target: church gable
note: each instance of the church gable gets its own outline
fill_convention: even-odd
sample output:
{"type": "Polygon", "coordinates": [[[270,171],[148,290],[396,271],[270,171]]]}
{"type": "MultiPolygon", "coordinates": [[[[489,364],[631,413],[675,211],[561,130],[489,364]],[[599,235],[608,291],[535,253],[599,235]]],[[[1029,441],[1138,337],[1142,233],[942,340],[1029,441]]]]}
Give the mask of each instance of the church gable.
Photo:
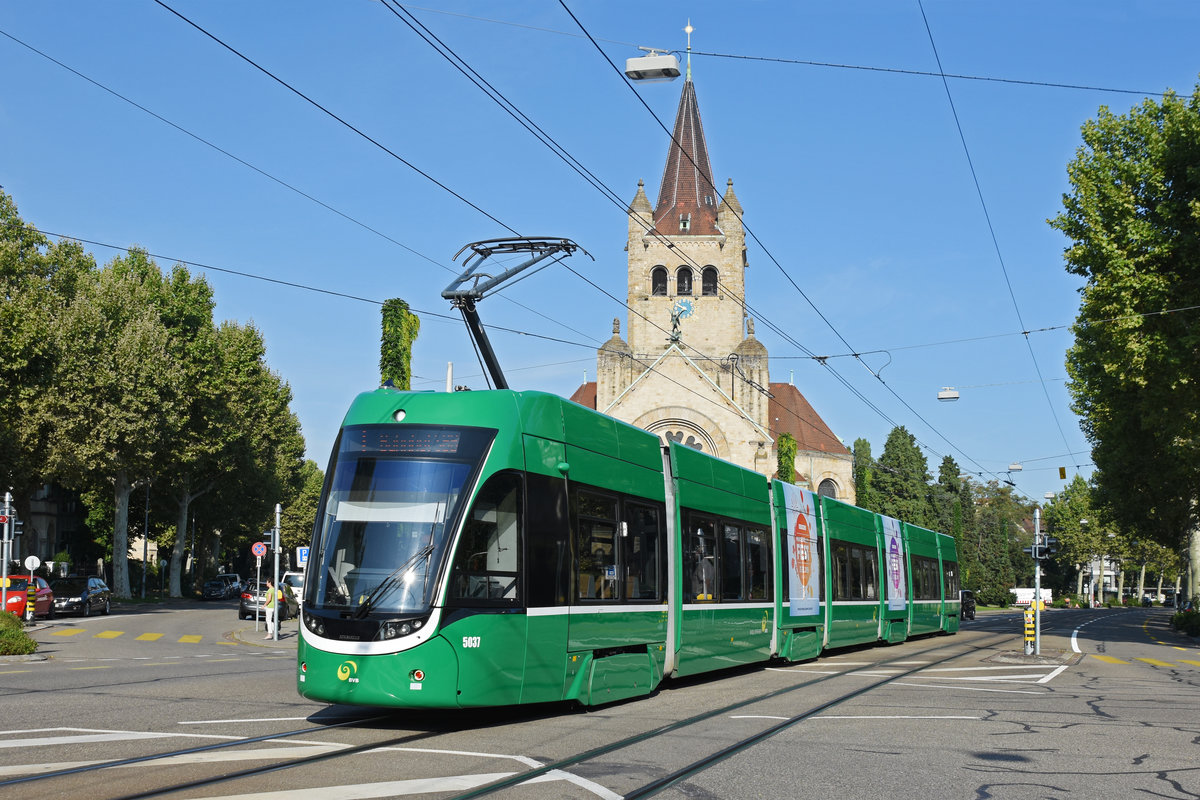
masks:
{"type": "Polygon", "coordinates": [[[598,410],[658,434],[665,440],[672,440],[736,462],[749,441],[770,445],[770,437],[764,429],[753,422],[731,397],[697,364],[673,346],[629,384],[609,407],[598,410]]]}

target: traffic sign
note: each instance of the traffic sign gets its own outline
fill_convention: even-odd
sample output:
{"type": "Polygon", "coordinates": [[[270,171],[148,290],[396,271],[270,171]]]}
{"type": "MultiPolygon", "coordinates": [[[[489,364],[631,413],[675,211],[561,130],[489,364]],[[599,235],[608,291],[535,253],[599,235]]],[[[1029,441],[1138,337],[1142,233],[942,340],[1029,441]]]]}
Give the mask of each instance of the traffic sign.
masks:
{"type": "Polygon", "coordinates": [[[9,516],[7,515],[0,514],[0,525],[9,523],[9,516]]]}
{"type": "Polygon", "coordinates": [[[255,542],[252,546],[252,553],[259,558],[263,557],[267,551],[266,545],[262,542],[255,542]]]}
{"type": "Polygon", "coordinates": [[[297,547],[297,558],[298,564],[302,569],[307,565],[310,549],[308,546],[297,547]]]}

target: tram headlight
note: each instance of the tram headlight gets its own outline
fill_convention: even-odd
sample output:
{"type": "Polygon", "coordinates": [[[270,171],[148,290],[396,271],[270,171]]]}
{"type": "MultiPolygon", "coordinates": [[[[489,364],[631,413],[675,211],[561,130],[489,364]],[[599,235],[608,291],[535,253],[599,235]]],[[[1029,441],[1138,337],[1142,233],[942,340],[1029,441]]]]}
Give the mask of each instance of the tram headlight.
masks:
{"type": "Polygon", "coordinates": [[[421,619],[412,619],[408,620],[400,620],[383,622],[380,626],[376,639],[386,640],[409,636],[423,627],[425,620],[421,619]]]}

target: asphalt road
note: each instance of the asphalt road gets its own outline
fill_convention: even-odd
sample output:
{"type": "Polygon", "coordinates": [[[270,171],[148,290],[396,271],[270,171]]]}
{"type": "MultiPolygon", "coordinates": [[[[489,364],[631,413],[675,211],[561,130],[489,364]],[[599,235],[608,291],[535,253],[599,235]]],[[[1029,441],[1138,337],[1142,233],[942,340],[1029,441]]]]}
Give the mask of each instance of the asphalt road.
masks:
{"type": "Polygon", "coordinates": [[[1057,610],[1043,614],[1042,658],[1023,657],[1019,613],[983,613],[956,636],[919,639],[896,646],[846,650],[803,664],[776,664],[674,683],[647,698],[585,712],[565,706],[418,714],[322,705],[301,699],[294,691],[296,621],[286,622],[280,642],[268,641],[227,602],[115,610],[109,617],[58,618],[33,629],[44,660],[0,660],[0,687],[7,733],[0,741],[0,797],[153,797],[174,786],[172,798],[287,798],[446,797],[629,737],[659,730],[658,735],[501,792],[499,796],[529,798],[619,798],[726,747],[730,756],[661,791],[668,798],[867,798],[1200,797],[1200,647],[1168,629],[1169,610],[1057,610]],[[773,735],[738,750],[739,740],[778,726],[773,735]],[[671,725],[724,707],[720,713],[669,731],[671,725]],[[90,765],[118,759],[131,761],[95,772],[90,765]],[[168,760],[137,760],[160,753],[176,753],[168,760]]]}

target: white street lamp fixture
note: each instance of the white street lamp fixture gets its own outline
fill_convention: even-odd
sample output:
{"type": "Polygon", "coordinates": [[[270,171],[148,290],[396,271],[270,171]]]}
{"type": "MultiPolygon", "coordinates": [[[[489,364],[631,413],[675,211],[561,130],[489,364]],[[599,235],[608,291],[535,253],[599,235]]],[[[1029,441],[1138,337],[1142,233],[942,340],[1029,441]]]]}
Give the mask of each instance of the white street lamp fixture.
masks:
{"type": "Polygon", "coordinates": [[[637,48],[650,54],[646,56],[630,58],[626,61],[625,75],[631,80],[643,82],[667,82],[673,80],[681,75],[678,58],[665,51],[644,47],[637,48]]]}
{"type": "Polygon", "coordinates": [[[1010,472],[1018,472],[1022,470],[1023,466],[1018,462],[1014,462],[1009,465],[1008,470],[1010,472]]]}
{"type": "Polygon", "coordinates": [[[937,398],[939,401],[948,402],[957,401],[959,398],[959,393],[954,387],[943,387],[937,394],[937,398]]]}

